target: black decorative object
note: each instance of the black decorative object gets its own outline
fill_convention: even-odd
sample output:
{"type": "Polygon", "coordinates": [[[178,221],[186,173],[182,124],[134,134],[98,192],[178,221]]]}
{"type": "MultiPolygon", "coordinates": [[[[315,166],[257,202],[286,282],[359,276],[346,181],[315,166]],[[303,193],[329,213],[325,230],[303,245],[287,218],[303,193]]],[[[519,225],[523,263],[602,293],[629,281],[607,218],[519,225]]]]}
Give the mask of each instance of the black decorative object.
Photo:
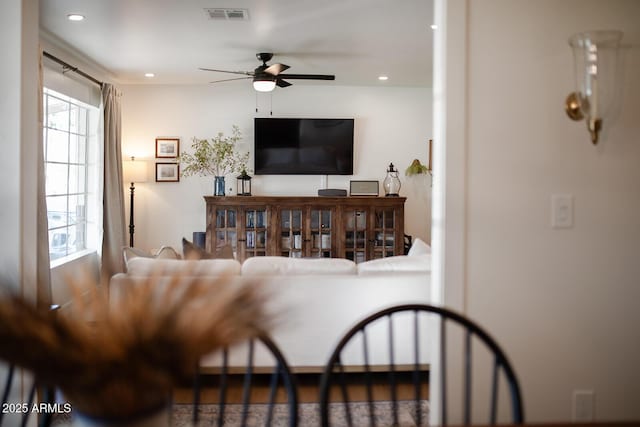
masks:
{"type": "Polygon", "coordinates": [[[194,245],[204,250],[205,249],[206,239],[206,232],[193,232],[192,235],[192,240],[194,245]]]}
{"type": "Polygon", "coordinates": [[[252,177],[248,175],[246,171],[242,170],[241,174],[237,178],[237,196],[251,196],[251,181],[252,177]]]}

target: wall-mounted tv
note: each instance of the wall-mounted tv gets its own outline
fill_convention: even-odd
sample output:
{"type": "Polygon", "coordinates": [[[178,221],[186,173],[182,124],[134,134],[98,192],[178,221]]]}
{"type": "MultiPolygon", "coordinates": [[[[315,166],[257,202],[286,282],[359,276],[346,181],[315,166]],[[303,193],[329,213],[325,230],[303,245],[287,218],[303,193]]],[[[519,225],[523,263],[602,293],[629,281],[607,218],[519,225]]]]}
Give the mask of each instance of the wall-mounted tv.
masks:
{"type": "Polygon", "coordinates": [[[303,175],[353,175],[354,127],[354,119],[333,119],[323,118],[319,119],[301,118],[255,118],[254,125],[254,141],[255,175],[266,175],[294,174],[303,175]]]}

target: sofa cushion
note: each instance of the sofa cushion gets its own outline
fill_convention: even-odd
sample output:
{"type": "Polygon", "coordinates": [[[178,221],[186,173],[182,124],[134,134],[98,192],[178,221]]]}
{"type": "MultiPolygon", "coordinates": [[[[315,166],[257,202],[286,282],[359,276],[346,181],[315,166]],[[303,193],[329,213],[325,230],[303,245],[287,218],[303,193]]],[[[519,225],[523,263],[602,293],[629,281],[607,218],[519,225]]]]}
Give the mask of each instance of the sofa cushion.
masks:
{"type": "Polygon", "coordinates": [[[357,269],[359,275],[363,275],[384,272],[391,272],[396,273],[400,272],[413,273],[426,273],[431,271],[431,254],[421,254],[423,255],[405,256],[395,256],[372,260],[358,264],[357,269]]]}
{"type": "Polygon", "coordinates": [[[183,255],[184,259],[192,260],[207,259],[234,259],[233,248],[228,244],[221,247],[217,249],[215,253],[208,252],[184,238],[182,238],[183,255]]]}
{"type": "Polygon", "coordinates": [[[130,261],[135,258],[141,257],[145,258],[160,259],[181,259],[181,257],[172,247],[168,246],[163,246],[154,253],[147,252],[141,249],[130,247],[123,247],[123,256],[126,267],[130,261]]]}
{"type": "Polygon", "coordinates": [[[413,242],[411,247],[406,255],[411,256],[429,254],[431,253],[431,248],[429,245],[419,238],[415,238],[413,242]]]}
{"type": "Polygon", "coordinates": [[[193,276],[210,276],[233,275],[239,275],[241,270],[241,265],[238,261],[231,259],[191,260],[157,259],[139,257],[130,260],[127,266],[127,274],[134,276],[161,275],[168,275],[179,274],[193,276]]]}
{"type": "Polygon", "coordinates": [[[292,258],[273,256],[265,256],[263,257],[252,257],[244,261],[242,265],[242,275],[252,276],[253,275],[269,276],[278,275],[331,275],[356,274],[357,270],[356,265],[353,261],[337,258],[326,258],[308,259],[292,258]]]}

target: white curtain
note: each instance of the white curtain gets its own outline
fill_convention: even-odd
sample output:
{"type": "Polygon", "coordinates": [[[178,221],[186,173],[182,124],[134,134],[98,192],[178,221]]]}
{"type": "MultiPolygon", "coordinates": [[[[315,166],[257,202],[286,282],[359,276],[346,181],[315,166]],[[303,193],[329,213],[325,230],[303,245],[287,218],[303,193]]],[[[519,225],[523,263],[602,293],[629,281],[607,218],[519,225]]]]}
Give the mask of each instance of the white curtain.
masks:
{"type": "Polygon", "coordinates": [[[44,164],[44,155],[43,132],[44,126],[43,91],[43,76],[42,49],[40,49],[39,62],[38,87],[38,114],[39,126],[37,156],[38,165],[37,170],[37,235],[38,239],[36,272],[37,276],[37,306],[43,308],[48,308],[52,302],[50,271],[49,242],[48,237],[48,221],[46,201],[46,178],[44,164]]]}
{"type": "Polygon", "coordinates": [[[103,228],[101,258],[101,282],[105,287],[111,275],[124,271],[124,265],[122,253],[122,249],[126,244],[126,231],[124,207],[124,199],[122,174],[121,137],[121,108],[120,101],[121,93],[112,84],[104,83],[102,87],[103,129],[104,156],[103,160],[104,168],[103,193],[103,228]]]}

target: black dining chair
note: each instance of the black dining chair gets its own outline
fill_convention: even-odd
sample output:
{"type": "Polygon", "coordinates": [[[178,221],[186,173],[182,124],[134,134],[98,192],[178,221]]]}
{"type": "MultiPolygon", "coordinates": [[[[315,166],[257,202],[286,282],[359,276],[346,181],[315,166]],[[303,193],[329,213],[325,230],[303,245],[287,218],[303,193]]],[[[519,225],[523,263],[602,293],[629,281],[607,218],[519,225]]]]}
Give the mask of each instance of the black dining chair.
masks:
{"type": "MultiPolygon", "coordinates": [[[[16,367],[10,363],[6,369],[6,373],[2,395],[2,407],[0,411],[0,427],[5,420],[5,415],[9,413],[22,412],[20,426],[26,426],[30,418],[31,410],[37,397],[40,403],[55,403],[55,388],[51,386],[43,386],[39,385],[36,379],[32,380],[29,388],[26,402],[22,400],[18,402],[9,402],[9,398],[14,384],[14,378],[16,374],[16,367]],[[20,410],[15,406],[12,408],[8,405],[20,405],[20,410]],[[16,409],[15,411],[10,409],[16,409]]],[[[51,425],[53,421],[53,414],[49,411],[44,411],[38,415],[38,427],[47,427],[51,425]]],[[[55,314],[61,307],[56,304],[52,304],[49,310],[55,314]]]]}
{"type": "Polygon", "coordinates": [[[428,423],[427,389],[429,380],[429,367],[425,357],[436,338],[429,338],[429,331],[437,331],[441,364],[439,374],[441,424],[447,426],[447,411],[457,408],[449,408],[447,372],[451,373],[455,366],[447,366],[448,359],[454,355],[446,350],[456,345],[458,336],[462,347],[460,373],[463,379],[461,402],[461,422],[469,426],[472,422],[472,391],[479,392],[471,383],[480,375],[485,375],[491,384],[486,396],[489,406],[486,410],[487,419],[479,423],[496,425],[498,412],[498,391],[501,371],[506,381],[510,398],[511,423],[524,424],[523,408],[519,384],[514,371],[506,356],[492,337],[481,327],[463,315],[444,308],[422,304],[408,304],[387,308],[369,316],[358,323],[341,338],[324,369],[320,386],[320,406],[321,426],[328,427],[335,420],[337,409],[341,410],[341,425],[353,426],[400,425],[403,417],[411,416],[410,423],[420,426],[428,423]],[[478,374],[480,362],[487,362],[487,370],[478,374]],[[477,351],[475,343],[483,344],[477,351]],[[360,397],[353,397],[358,392],[360,397]]]}
{"type": "MultiPolygon", "coordinates": [[[[10,413],[21,413],[21,419],[20,426],[26,426],[29,420],[35,400],[39,390],[41,394],[41,402],[50,403],[54,402],[54,392],[53,388],[45,387],[39,387],[35,380],[30,385],[26,401],[13,402],[9,402],[10,393],[14,384],[14,379],[16,375],[16,369],[14,365],[8,365],[2,395],[2,410],[0,410],[0,426],[2,426],[6,416],[10,413]]],[[[45,410],[43,413],[39,414],[38,427],[46,427],[51,426],[53,414],[45,410]]]]}
{"type": "Polygon", "coordinates": [[[197,426],[201,416],[201,392],[204,388],[211,387],[215,389],[218,401],[211,407],[211,417],[217,426],[232,425],[244,426],[249,425],[255,426],[260,425],[269,426],[274,425],[296,427],[298,423],[298,394],[296,382],[282,353],[274,342],[264,334],[239,346],[222,350],[217,356],[219,363],[216,367],[207,362],[206,373],[200,366],[194,380],[193,408],[192,421],[197,426]],[[240,365],[231,363],[232,358],[236,360],[240,358],[247,362],[240,365]]]}

